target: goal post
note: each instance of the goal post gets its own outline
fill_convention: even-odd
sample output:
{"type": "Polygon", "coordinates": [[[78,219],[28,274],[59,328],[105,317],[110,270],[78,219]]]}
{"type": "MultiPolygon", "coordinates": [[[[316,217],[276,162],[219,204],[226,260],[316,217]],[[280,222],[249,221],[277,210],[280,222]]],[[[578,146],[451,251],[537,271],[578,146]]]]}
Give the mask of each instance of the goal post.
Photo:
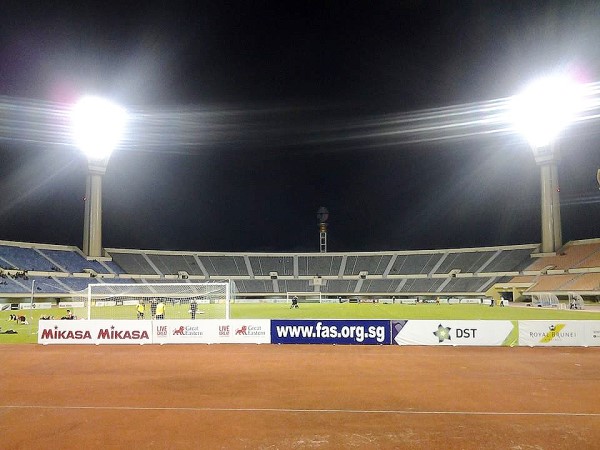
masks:
{"type": "Polygon", "coordinates": [[[286,302],[291,303],[293,297],[297,297],[299,303],[323,303],[322,292],[304,292],[286,292],[286,302]]]}
{"type": "Polygon", "coordinates": [[[87,319],[136,319],[141,320],[164,319],[230,319],[230,306],[234,289],[229,281],[216,281],[199,283],[101,283],[89,284],[85,298],[87,309],[87,319]]]}

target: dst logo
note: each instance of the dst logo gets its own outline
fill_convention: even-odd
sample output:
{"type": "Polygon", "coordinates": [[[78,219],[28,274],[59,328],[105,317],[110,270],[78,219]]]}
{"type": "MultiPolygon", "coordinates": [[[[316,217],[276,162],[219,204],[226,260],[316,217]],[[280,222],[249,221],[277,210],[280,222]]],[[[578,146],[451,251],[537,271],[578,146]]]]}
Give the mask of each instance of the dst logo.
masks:
{"type": "Polygon", "coordinates": [[[159,336],[167,336],[168,332],[167,331],[167,326],[160,325],[162,326],[156,326],[156,335],[159,336]]]}
{"type": "Polygon", "coordinates": [[[245,325],[235,331],[235,335],[247,335],[247,326],[245,325]]]}
{"type": "Polygon", "coordinates": [[[432,333],[438,338],[438,342],[441,343],[445,341],[446,339],[451,340],[450,333],[451,328],[449,327],[445,327],[441,324],[439,324],[437,329],[438,330],[432,333]]]}
{"type": "MultiPolygon", "coordinates": [[[[446,327],[439,323],[437,330],[433,334],[438,338],[438,342],[441,343],[447,340],[452,340],[450,332],[452,328],[450,327],[446,327]]],[[[477,328],[456,328],[454,334],[457,339],[465,338],[466,339],[475,339],[477,328]]]]}
{"type": "Polygon", "coordinates": [[[219,336],[229,336],[230,334],[230,326],[228,325],[220,325],[219,328],[219,336]]]}

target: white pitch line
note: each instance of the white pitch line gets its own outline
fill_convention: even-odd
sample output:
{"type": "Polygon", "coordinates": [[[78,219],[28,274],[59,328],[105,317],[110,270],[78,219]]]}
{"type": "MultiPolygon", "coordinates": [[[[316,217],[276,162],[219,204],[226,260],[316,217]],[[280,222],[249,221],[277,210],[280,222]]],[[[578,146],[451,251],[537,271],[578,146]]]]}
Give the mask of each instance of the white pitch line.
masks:
{"type": "Polygon", "coordinates": [[[555,412],[511,412],[489,411],[428,411],[406,410],[366,410],[344,409],[304,409],[282,408],[223,408],[201,407],[147,407],[125,406],[68,406],[46,405],[0,405],[0,409],[46,409],[69,410],[103,410],[126,411],[181,411],[204,412],[255,412],[298,413],[365,414],[430,415],[439,415],[506,416],[554,416],[567,417],[571,416],[594,417],[600,417],[600,413],[555,412]]]}

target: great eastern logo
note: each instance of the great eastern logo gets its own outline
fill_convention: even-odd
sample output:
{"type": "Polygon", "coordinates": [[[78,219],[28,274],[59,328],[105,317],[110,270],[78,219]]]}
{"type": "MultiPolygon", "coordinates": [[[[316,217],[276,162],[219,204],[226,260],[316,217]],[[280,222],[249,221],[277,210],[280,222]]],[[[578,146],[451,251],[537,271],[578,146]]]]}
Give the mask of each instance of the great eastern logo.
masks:
{"type": "Polygon", "coordinates": [[[248,336],[262,336],[266,335],[266,333],[261,326],[249,325],[244,325],[239,328],[235,328],[235,335],[248,336]]]}

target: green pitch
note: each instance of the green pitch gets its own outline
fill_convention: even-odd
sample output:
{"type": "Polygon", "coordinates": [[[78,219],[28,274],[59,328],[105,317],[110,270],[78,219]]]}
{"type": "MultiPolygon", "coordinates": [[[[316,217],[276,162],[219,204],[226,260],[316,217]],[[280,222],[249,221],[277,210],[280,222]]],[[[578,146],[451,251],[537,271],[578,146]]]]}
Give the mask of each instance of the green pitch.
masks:
{"type": "MultiPolygon", "coordinates": [[[[448,305],[426,304],[409,305],[374,303],[336,304],[301,303],[299,309],[290,309],[289,304],[259,303],[261,304],[231,304],[231,318],[236,319],[400,319],[462,320],[600,320],[600,312],[562,310],[543,308],[509,306],[505,307],[466,304],[448,305]]],[[[52,315],[58,319],[65,315],[65,309],[55,308],[40,310],[0,311],[0,343],[36,343],[39,317],[43,315],[52,315]],[[11,312],[26,316],[29,324],[24,326],[8,320],[11,312]],[[18,334],[3,334],[8,330],[15,330],[18,334]]],[[[136,311],[134,306],[120,306],[118,307],[94,308],[92,317],[100,319],[136,319],[136,311]]],[[[220,304],[198,305],[197,320],[224,317],[224,306],[220,304]]],[[[166,319],[190,319],[188,307],[181,305],[166,305],[166,319]]],[[[87,317],[87,310],[74,308],[73,313],[79,317],[87,317]]],[[[145,316],[147,321],[151,318],[148,307],[145,316]]]]}

